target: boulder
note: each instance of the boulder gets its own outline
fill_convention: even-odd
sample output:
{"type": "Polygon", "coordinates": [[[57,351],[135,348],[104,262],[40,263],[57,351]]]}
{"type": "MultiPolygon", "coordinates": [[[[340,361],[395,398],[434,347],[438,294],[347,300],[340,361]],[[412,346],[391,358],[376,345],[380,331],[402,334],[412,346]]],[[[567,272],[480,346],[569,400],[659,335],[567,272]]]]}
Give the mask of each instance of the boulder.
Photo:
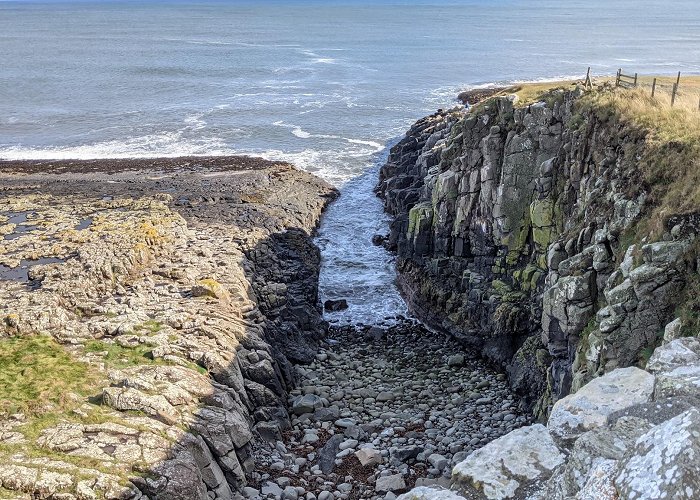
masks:
{"type": "Polygon", "coordinates": [[[574,498],[587,488],[589,492],[598,491],[603,488],[604,478],[610,486],[614,477],[611,471],[617,467],[617,462],[623,458],[626,452],[634,446],[637,439],[653,426],[647,422],[636,417],[622,417],[616,421],[614,426],[604,426],[596,428],[580,436],[575,442],[565,464],[559,467],[547,483],[543,493],[543,498],[554,500],[574,498]],[[598,469],[602,461],[608,464],[602,469],[598,469]]]}
{"type": "Polygon", "coordinates": [[[450,356],[448,359],[448,366],[453,367],[460,367],[464,365],[465,359],[463,355],[461,354],[457,354],[450,356]]]}
{"type": "Polygon", "coordinates": [[[436,469],[441,471],[446,468],[450,461],[442,455],[434,453],[428,456],[428,462],[436,469]]]}
{"type": "Polygon", "coordinates": [[[422,486],[421,487],[417,487],[404,494],[400,495],[396,500],[466,500],[465,498],[450,490],[433,488],[422,486]]]}
{"type": "Polygon", "coordinates": [[[130,388],[108,387],[103,389],[103,400],[106,405],[117,410],[125,410],[140,411],[146,414],[157,418],[169,424],[175,424],[178,420],[177,412],[162,394],[150,395],[136,389],[130,388]]]}
{"type": "Polygon", "coordinates": [[[655,399],[660,399],[670,397],[691,397],[695,398],[700,396],[700,339],[687,337],[674,340],[656,349],[647,363],[647,369],[656,375],[655,399]]]}
{"type": "Polygon", "coordinates": [[[463,490],[467,497],[474,496],[485,497],[489,499],[499,499],[510,498],[523,491],[530,485],[547,479],[554,469],[564,462],[564,456],[555,443],[546,427],[539,423],[531,426],[520,428],[491,442],[485,446],[471,453],[466,459],[455,466],[452,474],[453,484],[463,490]]]}
{"type": "Polygon", "coordinates": [[[650,401],[654,391],[654,376],[645,371],[635,367],[628,367],[615,370],[591,381],[578,391],[556,402],[552,410],[547,426],[552,435],[563,440],[573,440],[585,432],[605,424],[609,415],[615,412],[632,406],[650,401]]]}
{"type": "Polygon", "coordinates": [[[423,448],[415,445],[404,446],[404,447],[390,449],[391,458],[399,462],[405,462],[409,460],[414,459],[423,451],[423,448]]]}
{"type": "Polygon", "coordinates": [[[331,299],[324,302],[324,311],[335,312],[340,311],[348,308],[348,304],[346,299],[331,299]]]}
{"type": "Polygon", "coordinates": [[[222,284],[211,278],[207,278],[199,281],[194,285],[192,287],[191,292],[194,297],[205,297],[216,298],[222,300],[230,300],[230,295],[227,289],[222,284]]]}
{"type": "Polygon", "coordinates": [[[700,339],[693,337],[683,337],[672,341],[658,348],[654,351],[647,364],[646,369],[652,373],[659,373],[671,371],[680,366],[689,365],[700,362],[700,339]]]}
{"type": "Polygon", "coordinates": [[[671,499],[695,499],[700,493],[700,435],[700,412],[696,409],[692,409],[654,427],[638,439],[633,449],[626,455],[623,466],[615,479],[615,483],[621,498],[632,498],[639,500],[666,498],[671,499]]]}
{"type": "Polygon", "coordinates": [[[323,408],[324,404],[323,400],[319,396],[312,394],[307,394],[305,395],[296,397],[293,401],[292,406],[292,412],[296,415],[302,415],[306,413],[313,413],[317,409],[323,408]]]}
{"type": "Polygon", "coordinates": [[[332,472],[335,466],[335,461],[336,455],[339,451],[340,445],[345,439],[343,435],[337,434],[330,438],[322,448],[318,452],[319,457],[318,462],[319,467],[324,474],[328,474],[332,472]]]}
{"type": "Polygon", "coordinates": [[[406,484],[402,475],[400,474],[394,474],[392,475],[384,476],[377,479],[375,486],[375,491],[381,493],[395,492],[403,490],[406,488],[406,484]]]}
{"type": "Polygon", "coordinates": [[[668,343],[681,337],[682,333],[682,322],[681,318],[677,318],[665,325],[663,339],[664,343],[668,343]]]}
{"type": "Polygon", "coordinates": [[[368,466],[372,466],[380,464],[382,460],[381,452],[378,450],[370,448],[364,448],[359,450],[354,453],[355,456],[363,467],[368,466]]]}

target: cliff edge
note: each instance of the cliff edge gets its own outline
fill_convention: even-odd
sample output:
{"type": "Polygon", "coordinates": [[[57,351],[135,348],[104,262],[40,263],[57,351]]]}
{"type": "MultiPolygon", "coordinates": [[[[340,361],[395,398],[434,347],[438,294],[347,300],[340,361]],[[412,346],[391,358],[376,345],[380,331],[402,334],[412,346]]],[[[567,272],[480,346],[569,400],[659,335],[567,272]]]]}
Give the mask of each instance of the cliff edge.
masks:
{"type": "Polygon", "coordinates": [[[524,398],[524,403],[540,417],[548,416],[553,403],[592,379],[621,366],[643,365],[673,319],[691,332],[695,308],[689,290],[696,286],[695,238],[697,201],[692,166],[697,163],[698,121],[691,111],[667,108],[638,92],[604,86],[588,91],[574,86],[534,91],[528,88],[510,89],[467,109],[459,108],[440,112],[418,121],[392,150],[377,187],[393,220],[387,246],[396,251],[402,291],[415,312],[427,322],[456,336],[508,371],[510,383],[524,398]]]}
{"type": "Polygon", "coordinates": [[[0,258],[0,480],[1,498],[122,499],[231,499],[244,488],[257,461],[257,453],[291,426],[285,403],[296,377],[291,362],[310,362],[327,327],[318,310],[317,286],[320,254],[310,239],[325,206],[337,193],[326,183],[289,165],[248,158],[197,158],[0,163],[0,234],[4,237],[0,258]]]}

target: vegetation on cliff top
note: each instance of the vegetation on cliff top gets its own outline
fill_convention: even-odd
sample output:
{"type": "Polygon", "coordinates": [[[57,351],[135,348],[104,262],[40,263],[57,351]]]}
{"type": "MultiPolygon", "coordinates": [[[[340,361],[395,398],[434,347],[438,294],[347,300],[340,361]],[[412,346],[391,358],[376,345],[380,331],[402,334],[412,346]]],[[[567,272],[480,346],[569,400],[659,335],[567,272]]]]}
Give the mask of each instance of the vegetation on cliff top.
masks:
{"type": "Polygon", "coordinates": [[[74,360],[67,351],[50,337],[42,336],[5,338],[0,344],[0,411],[0,415],[21,412],[42,412],[51,407],[63,406],[72,393],[87,394],[93,389],[94,377],[91,373],[87,364],[74,360]]]}
{"type": "MultiPolygon", "coordinates": [[[[577,103],[577,114],[593,113],[601,120],[615,123],[621,134],[640,138],[641,146],[638,151],[634,151],[643,180],[647,184],[651,197],[651,213],[646,217],[647,223],[643,232],[659,237],[664,230],[663,224],[672,215],[697,212],[700,205],[700,112],[698,108],[700,96],[700,77],[682,77],[680,91],[673,108],[667,89],[674,77],[657,77],[657,95],[652,99],[650,90],[653,77],[640,77],[638,89],[614,88],[610,83],[614,78],[598,79],[593,91],[586,92],[577,103]]],[[[560,95],[562,90],[573,90],[581,81],[558,81],[523,84],[504,89],[496,95],[518,95],[517,106],[525,106],[539,101],[552,102],[560,95]]]]}

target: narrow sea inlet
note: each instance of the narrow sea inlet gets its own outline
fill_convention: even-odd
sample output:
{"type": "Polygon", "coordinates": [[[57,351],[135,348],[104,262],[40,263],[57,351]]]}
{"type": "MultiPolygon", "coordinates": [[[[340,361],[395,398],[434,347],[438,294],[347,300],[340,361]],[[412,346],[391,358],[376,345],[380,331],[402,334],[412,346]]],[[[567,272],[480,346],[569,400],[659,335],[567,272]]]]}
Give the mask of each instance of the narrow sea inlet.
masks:
{"type": "Polygon", "coordinates": [[[0,2],[0,49],[4,55],[0,83],[0,159],[78,159],[247,154],[286,161],[320,176],[345,192],[345,199],[329,210],[318,241],[324,253],[321,287],[323,297],[349,299],[349,310],[328,319],[368,323],[404,312],[393,288],[394,272],[388,256],[370,245],[373,234],[388,231],[380,204],[371,197],[373,169],[380,167],[387,147],[400,138],[413,121],[437,109],[455,106],[457,93],[469,87],[582,75],[590,64],[595,74],[612,74],[621,66],[633,66],[641,73],[700,71],[696,24],[690,14],[677,24],[678,13],[696,11],[693,1],[681,0],[670,11],[657,2],[645,1],[642,14],[637,2],[626,0],[609,5],[603,2],[537,0],[536,4],[521,1],[391,2],[348,1],[338,4],[306,0],[282,2],[221,2],[217,3],[155,2],[130,3],[110,2],[0,2]],[[636,40],[664,40],[658,44],[636,43],[636,40]]]}
{"type": "Polygon", "coordinates": [[[248,0],[68,1],[0,0],[0,499],[22,500],[443,500],[695,499],[700,488],[700,390],[700,262],[698,245],[700,202],[700,6],[696,0],[418,0],[248,0]]]}

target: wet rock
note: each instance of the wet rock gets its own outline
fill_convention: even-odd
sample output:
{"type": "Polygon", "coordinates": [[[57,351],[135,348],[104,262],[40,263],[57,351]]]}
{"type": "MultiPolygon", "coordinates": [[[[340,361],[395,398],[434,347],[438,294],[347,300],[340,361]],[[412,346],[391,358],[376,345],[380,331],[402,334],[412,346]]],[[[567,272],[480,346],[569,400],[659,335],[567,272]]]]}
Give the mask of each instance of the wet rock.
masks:
{"type": "Polygon", "coordinates": [[[378,246],[379,246],[383,245],[386,240],[386,236],[382,235],[377,234],[373,235],[371,240],[373,245],[378,246]]]}
{"type": "Polygon", "coordinates": [[[346,299],[329,299],[324,302],[324,310],[331,312],[335,312],[343,310],[348,308],[348,304],[346,299]]]}

